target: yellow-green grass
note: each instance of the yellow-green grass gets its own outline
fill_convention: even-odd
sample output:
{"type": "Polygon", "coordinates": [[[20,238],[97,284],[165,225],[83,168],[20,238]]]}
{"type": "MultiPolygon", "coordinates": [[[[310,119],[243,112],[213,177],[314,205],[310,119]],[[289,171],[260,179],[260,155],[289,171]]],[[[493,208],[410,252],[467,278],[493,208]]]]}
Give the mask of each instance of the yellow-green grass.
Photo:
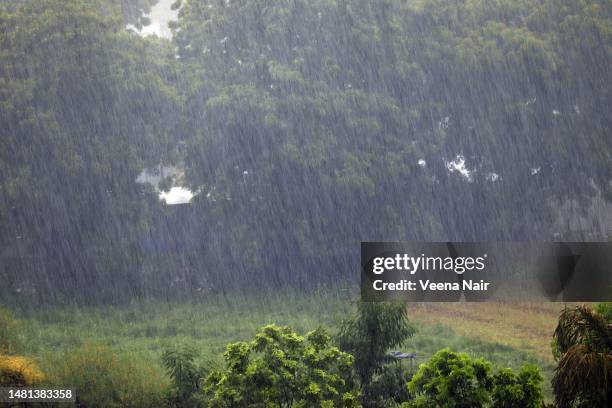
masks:
{"type": "Polygon", "coordinates": [[[413,304],[409,307],[411,318],[420,324],[433,325],[441,325],[451,328],[457,335],[477,338],[481,340],[504,345],[527,352],[531,353],[543,361],[550,364],[554,363],[551,351],[551,341],[559,313],[567,304],[561,303],[536,303],[518,302],[514,303],[494,302],[484,302],[470,303],[462,302],[460,303],[423,303],[413,304]]]}

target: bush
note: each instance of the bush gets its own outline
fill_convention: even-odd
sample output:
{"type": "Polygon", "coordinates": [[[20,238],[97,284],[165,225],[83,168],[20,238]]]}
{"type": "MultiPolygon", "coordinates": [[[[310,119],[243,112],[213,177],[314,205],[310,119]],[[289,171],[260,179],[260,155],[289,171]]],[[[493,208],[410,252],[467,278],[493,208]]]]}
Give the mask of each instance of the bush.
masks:
{"type": "Polygon", "coordinates": [[[77,401],[84,406],[117,407],[127,406],[134,407],[141,407],[162,406],[164,399],[164,395],[168,388],[168,382],[158,368],[148,365],[129,356],[117,356],[110,348],[99,345],[87,345],[69,352],[52,362],[49,372],[50,382],[61,387],[73,387],[76,391],[77,401]]]}
{"type": "Polygon", "coordinates": [[[40,383],[44,378],[42,373],[33,361],[25,357],[0,355],[0,386],[7,387],[11,386],[16,387],[25,387],[40,383]]]}
{"type": "Polygon", "coordinates": [[[330,343],[330,338],[323,329],[318,329],[307,334],[303,337],[294,332],[290,328],[270,325],[261,329],[253,341],[229,344],[224,354],[226,370],[210,372],[204,383],[204,390],[207,406],[212,407],[358,407],[357,395],[352,386],[351,376],[352,356],[342,352],[330,343]]]}

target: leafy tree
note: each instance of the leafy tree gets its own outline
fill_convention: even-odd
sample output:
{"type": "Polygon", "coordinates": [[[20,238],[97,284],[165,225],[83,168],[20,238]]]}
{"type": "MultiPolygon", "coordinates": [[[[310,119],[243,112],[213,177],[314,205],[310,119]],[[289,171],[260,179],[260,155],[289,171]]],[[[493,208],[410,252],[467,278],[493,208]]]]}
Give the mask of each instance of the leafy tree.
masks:
{"type": "Polygon", "coordinates": [[[409,407],[437,407],[474,408],[487,406],[490,400],[490,395],[493,385],[490,375],[491,365],[483,359],[471,359],[466,353],[456,353],[448,349],[444,349],[437,352],[427,364],[422,364],[408,385],[410,392],[415,395],[415,399],[408,404],[409,407]]]}
{"type": "Polygon", "coordinates": [[[172,380],[174,388],[171,392],[170,400],[175,406],[182,407],[188,407],[197,405],[197,399],[195,394],[200,390],[201,384],[201,380],[205,375],[205,370],[196,364],[195,360],[198,354],[194,348],[189,346],[184,346],[178,348],[165,350],[162,356],[162,361],[166,370],[172,380]]]}
{"type": "Polygon", "coordinates": [[[553,378],[552,383],[556,404],[560,407],[607,407],[612,400],[612,326],[601,314],[586,306],[578,306],[574,308],[567,308],[562,311],[559,320],[554,336],[559,352],[558,363],[553,378]]]}
{"type": "Polygon", "coordinates": [[[310,407],[314,406],[331,407],[358,407],[357,394],[352,385],[351,370],[353,359],[350,355],[341,351],[331,343],[331,337],[322,329],[318,329],[301,336],[289,328],[270,325],[261,329],[252,341],[229,344],[224,354],[226,369],[219,371],[212,371],[205,379],[203,389],[207,406],[214,407],[310,407]]]}
{"type": "Polygon", "coordinates": [[[168,80],[172,59],[166,55],[172,48],[156,40],[145,40],[126,31],[117,8],[104,1],[23,0],[0,3],[0,127],[4,130],[0,152],[0,217],[4,220],[0,233],[0,244],[8,253],[0,278],[5,282],[0,291],[8,291],[26,284],[34,285],[35,297],[49,300],[64,295],[79,299],[112,300],[122,293],[121,287],[130,287],[130,293],[143,292],[138,274],[139,259],[135,255],[137,237],[146,230],[147,222],[156,210],[155,196],[140,190],[134,182],[142,168],[168,157],[168,137],[178,116],[168,116],[169,111],[178,112],[176,95],[168,80]]]}
{"type": "Polygon", "coordinates": [[[391,406],[396,406],[410,399],[410,394],[405,384],[410,380],[413,373],[400,364],[396,363],[394,364],[387,364],[383,366],[378,374],[374,375],[372,380],[368,387],[369,399],[363,402],[364,406],[380,408],[385,408],[391,406]]]}
{"type": "Polygon", "coordinates": [[[406,311],[406,305],[401,303],[389,303],[377,302],[373,303],[358,302],[356,315],[344,321],[340,329],[339,342],[341,349],[354,356],[354,368],[358,377],[363,396],[362,400],[364,405],[374,404],[379,397],[375,391],[380,388],[373,383],[374,376],[383,372],[385,364],[389,362],[388,350],[403,344],[415,332],[409,322],[406,311]]]}
{"type": "Polygon", "coordinates": [[[543,400],[541,385],[543,378],[537,367],[528,365],[521,368],[517,375],[510,369],[503,369],[499,371],[492,376],[493,388],[491,395],[492,399],[492,407],[501,408],[538,408],[542,406],[543,400]]]}
{"type": "Polygon", "coordinates": [[[404,404],[405,407],[451,407],[455,408],[468,407],[498,407],[515,408],[528,407],[533,408],[541,406],[543,401],[541,389],[542,376],[536,366],[523,366],[517,375],[510,369],[503,369],[494,374],[491,373],[491,365],[483,359],[473,359],[464,353],[456,353],[446,348],[437,352],[427,364],[422,364],[408,385],[410,392],[414,395],[414,399],[404,404]]]}

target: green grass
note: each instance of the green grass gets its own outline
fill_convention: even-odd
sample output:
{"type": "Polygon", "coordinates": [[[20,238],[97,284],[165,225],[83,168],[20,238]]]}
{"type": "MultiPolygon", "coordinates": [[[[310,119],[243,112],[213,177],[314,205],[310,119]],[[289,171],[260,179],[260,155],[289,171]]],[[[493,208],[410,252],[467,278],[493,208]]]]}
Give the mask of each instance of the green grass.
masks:
{"type": "MultiPolygon", "coordinates": [[[[21,353],[36,358],[42,369],[52,372],[58,355],[70,355],[70,351],[92,344],[108,346],[117,354],[162,372],[160,357],[164,349],[179,344],[188,343],[200,350],[202,363],[219,363],[226,344],[234,341],[251,339],[259,327],[271,323],[290,326],[302,333],[320,326],[326,327],[333,333],[341,321],[353,312],[354,308],[347,291],[319,291],[306,294],[293,291],[284,291],[280,293],[254,296],[213,297],[179,302],[149,301],[123,306],[77,307],[57,307],[30,312],[20,317],[21,335],[21,353]]],[[[541,368],[545,377],[544,389],[546,396],[550,398],[549,384],[552,372],[552,363],[528,347],[517,347],[515,342],[491,341],[485,338],[462,333],[450,324],[441,324],[433,312],[431,319],[409,304],[408,313],[417,317],[412,321],[418,333],[401,349],[417,353],[416,365],[423,362],[441,348],[447,347],[489,360],[496,366],[517,368],[525,363],[536,364],[541,368]]],[[[489,326],[494,325],[495,318],[490,320],[489,326]]],[[[537,339],[541,342],[550,339],[537,339]]]]}
{"type": "Polygon", "coordinates": [[[22,321],[23,335],[23,352],[28,355],[41,356],[51,349],[54,353],[90,343],[96,343],[111,346],[116,353],[128,353],[157,364],[164,348],[181,343],[189,343],[201,350],[203,360],[219,360],[226,344],[233,341],[250,339],[258,328],[270,323],[290,326],[299,332],[305,332],[321,325],[330,328],[334,327],[353,307],[342,293],[328,294],[315,292],[305,296],[297,293],[262,296],[225,298],[220,296],[202,300],[179,302],[148,301],[120,307],[109,306],[80,308],[72,307],[60,307],[32,312],[22,321]]]}

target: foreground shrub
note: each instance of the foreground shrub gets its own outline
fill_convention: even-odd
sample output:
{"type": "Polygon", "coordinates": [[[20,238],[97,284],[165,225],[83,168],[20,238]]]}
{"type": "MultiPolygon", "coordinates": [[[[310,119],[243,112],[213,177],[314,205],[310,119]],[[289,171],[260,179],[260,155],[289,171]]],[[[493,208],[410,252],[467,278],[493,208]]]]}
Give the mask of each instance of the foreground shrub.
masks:
{"type": "Polygon", "coordinates": [[[7,387],[11,386],[22,387],[31,386],[41,382],[44,378],[42,373],[34,362],[26,357],[16,356],[8,356],[0,354],[0,386],[7,387]]]}
{"type": "Polygon", "coordinates": [[[541,407],[543,400],[541,389],[542,377],[536,367],[530,366],[523,367],[517,376],[511,369],[504,369],[492,375],[490,363],[483,359],[473,359],[464,353],[456,353],[446,348],[436,353],[428,363],[422,365],[407,386],[415,398],[402,406],[408,408],[442,407],[463,408],[496,407],[503,408],[530,408],[541,407]]]}
{"type": "Polygon", "coordinates": [[[51,363],[49,374],[49,379],[52,384],[65,387],[69,386],[75,389],[78,402],[83,406],[106,407],[145,407],[162,406],[164,399],[164,394],[168,387],[167,381],[155,366],[148,365],[130,356],[124,355],[118,356],[108,347],[97,345],[88,345],[75,350],[71,350],[51,363]]]}
{"type": "Polygon", "coordinates": [[[263,328],[251,342],[241,342],[229,344],[224,354],[226,370],[211,372],[205,380],[203,389],[207,406],[215,407],[359,407],[351,378],[353,358],[331,344],[329,335],[322,329],[312,331],[302,337],[287,327],[270,325],[263,328]]]}

